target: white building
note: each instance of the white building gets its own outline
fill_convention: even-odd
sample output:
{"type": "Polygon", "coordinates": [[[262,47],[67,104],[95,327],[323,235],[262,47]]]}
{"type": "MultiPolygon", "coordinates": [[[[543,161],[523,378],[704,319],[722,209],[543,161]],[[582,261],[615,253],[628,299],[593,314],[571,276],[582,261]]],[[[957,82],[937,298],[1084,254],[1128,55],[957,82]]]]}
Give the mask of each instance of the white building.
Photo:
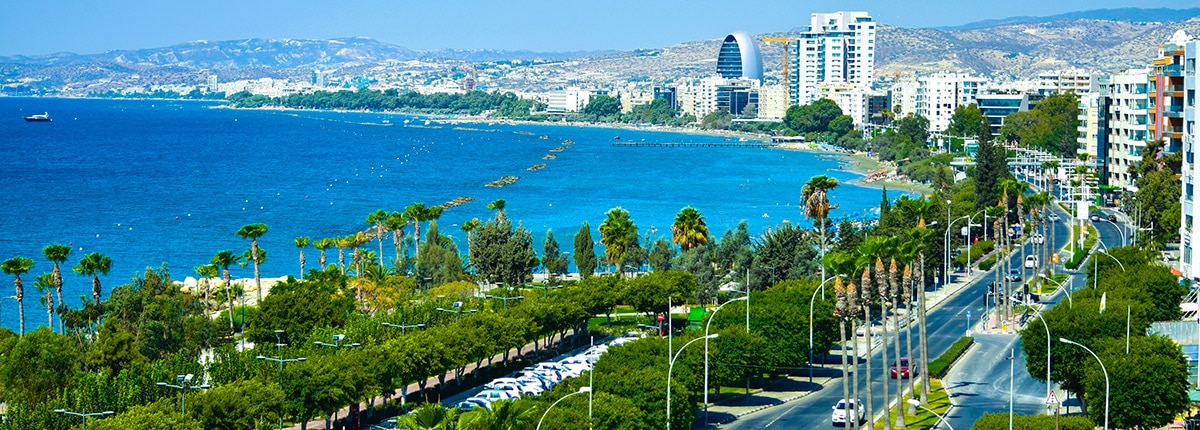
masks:
{"type": "Polygon", "coordinates": [[[786,98],[786,91],[784,85],[771,85],[760,88],[759,93],[758,119],[777,120],[781,119],[785,116],[788,105],[786,98]]]}
{"type": "Polygon", "coordinates": [[[875,64],[874,52],[876,24],[867,12],[836,12],[832,13],[815,13],[811,15],[809,30],[800,34],[795,43],[792,55],[792,76],[789,77],[791,104],[807,104],[817,100],[817,86],[822,83],[848,83],[868,87],[874,78],[875,64]]]}
{"type": "Polygon", "coordinates": [[[953,72],[942,72],[919,78],[914,100],[915,104],[914,109],[908,112],[923,116],[930,121],[930,131],[939,132],[948,128],[953,114],[956,108],[974,104],[980,91],[989,81],[985,78],[973,77],[968,74],[953,72]]]}
{"type": "Polygon", "coordinates": [[[1200,42],[1192,40],[1182,43],[1185,53],[1183,66],[1185,98],[1183,113],[1183,136],[1182,193],[1181,197],[1182,209],[1182,217],[1180,231],[1181,245],[1180,269],[1188,279],[1200,279],[1200,265],[1194,263],[1200,256],[1197,252],[1198,243],[1194,233],[1200,230],[1200,207],[1195,197],[1196,178],[1200,176],[1200,164],[1196,164],[1195,145],[1199,133],[1196,128],[1197,114],[1195,104],[1197,88],[1196,72],[1197,60],[1200,55],[1200,42]]]}
{"type": "Polygon", "coordinates": [[[578,87],[568,87],[568,88],[551,91],[548,95],[547,112],[556,113],[579,112],[590,102],[592,95],[592,91],[583,89],[578,87]]]}
{"type": "Polygon", "coordinates": [[[1108,117],[1107,161],[1108,185],[1134,190],[1134,183],[1129,174],[1129,166],[1136,164],[1141,158],[1141,152],[1145,148],[1148,135],[1148,109],[1149,99],[1148,92],[1150,71],[1146,69],[1135,69],[1111,75],[1108,91],[1111,98],[1108,117]]]}
{"type": "Polygon", "coordinates": [[[730,80],[717,76],[713,76],[689,83],[679,87],[679,100],[681,113],[694,115],[699,120],[718,109],[718,89],[730,80]]]}
{"type": "Polygon", "coordinates": [[[834,101],[839,107],[844,115],[851,116],[854,120],[855,127],[860,129],[866,121],[868,113],[868,96],[869,90],[860,86],[847,83],[826,83],[818,86],[818,99],[824,98],[834,101]]]}

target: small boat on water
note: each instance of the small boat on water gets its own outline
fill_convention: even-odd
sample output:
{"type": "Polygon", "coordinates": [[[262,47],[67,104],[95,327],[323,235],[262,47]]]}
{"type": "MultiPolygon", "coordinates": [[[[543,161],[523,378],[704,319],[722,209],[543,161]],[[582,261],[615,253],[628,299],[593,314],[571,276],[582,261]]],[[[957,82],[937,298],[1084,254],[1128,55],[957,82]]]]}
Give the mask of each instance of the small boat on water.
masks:
{"type": "Polygon", "coordinates": [[[47,112],[42,114],[35,114],[30,116],[24,117],[24,120],[28,122],[50,122],[52,121],[47,112]]]}

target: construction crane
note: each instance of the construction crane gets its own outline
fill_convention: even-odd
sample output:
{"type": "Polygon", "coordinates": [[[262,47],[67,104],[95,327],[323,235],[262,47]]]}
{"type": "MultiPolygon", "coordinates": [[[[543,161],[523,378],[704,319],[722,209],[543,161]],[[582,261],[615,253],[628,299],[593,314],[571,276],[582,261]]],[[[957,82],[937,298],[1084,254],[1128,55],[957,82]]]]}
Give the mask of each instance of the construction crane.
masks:
{"type": "Polygon", "coordinates": [[[765,37],[761,39],[764,43],[782,43],[783,50],[782,63],[782,78],[784,93],[785,104],[791,104],[790,93],[790,86],[789,59],[790,45],[796,39],[789,37],[765,37]]]}

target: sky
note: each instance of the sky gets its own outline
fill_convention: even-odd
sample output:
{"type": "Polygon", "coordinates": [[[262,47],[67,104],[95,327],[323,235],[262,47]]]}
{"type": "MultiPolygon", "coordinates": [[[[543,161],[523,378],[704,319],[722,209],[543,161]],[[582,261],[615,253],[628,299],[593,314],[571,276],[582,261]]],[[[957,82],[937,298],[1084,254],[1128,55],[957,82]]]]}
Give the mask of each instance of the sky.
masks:
{"type": "Polygon", "coordinates": [[[164,0],[0,0],[0,55],[37,55],[61,52],[86,54],[117,50],[162,47],[195,40],[225,40],[255,38],[319,39],[364,36],[418,50],[443,49],[496,49],[547,52],[657,48],[686,41],[719,38],[732,31],[743,30],[753,34],[784,31],[807,26],[810,13],[865,9],[880,23],[903,27],[933,27],[958,25],[981,20],[1027,15],[1043,16],[1081,10],[1124,7],[1167,8],[1197,7],[1197,1],[1134,0],[870,0],[597,0],[451,0],[429,1],[389,0],[214,0],[192,1],[164,0]]]}

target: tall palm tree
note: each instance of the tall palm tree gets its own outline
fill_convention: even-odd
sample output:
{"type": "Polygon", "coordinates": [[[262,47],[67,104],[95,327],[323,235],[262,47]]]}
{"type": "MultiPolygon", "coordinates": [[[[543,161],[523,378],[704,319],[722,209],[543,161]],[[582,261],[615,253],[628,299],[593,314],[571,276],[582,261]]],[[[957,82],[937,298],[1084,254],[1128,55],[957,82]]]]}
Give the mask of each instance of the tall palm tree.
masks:
{"type": "Polygon", "coordinates": [[[498,221],[506,219],[505,211],[506,205],[506,201],[502,199],[498,199],[486,205],[488,209],[497,211],[496,218],[498,221]]]}
{"type": "Polygon", "coordinates": [[[421,223],[422,222],[428,219],[428,209],[424,203],[414,202],[414,203],[406,207],[402,217],[406,218],[414,227],[414,239],[415,243],[414,248],[414,256],[419,249],[421,237],[420,231],[421,223]]]}
{"type": "MultiPolygon", "coordinates": [[[[827,194],[829,190],[836,188],[839,184],[837,179],[828,177],[824,175],[819,175],[811,178],[802,188],[802,201],[805,206],[805,216],[812,221],[819,220],[821,237],[820,256],[823,256],[825,252],[825,239],[826,230],[825,225],[831,206],[829,202],[827,194]]],[[[822,265],[822,269],[821,280],[826,279],[825,269],[822,265]]]]}
{"type": "Polygon", "coordinates": [[[394,244],[395,257],[394,266],[398,269],[402,262],[401,251],[401,244],[404,234],[403,229],[408,225],[408,221],[401,212],[393,212],[389,213],[386,223],[387,228],[391,231],[394,244]]]}
{"type": "Polygon", "coordinates": [[[601,241],[605,246],[605,258],[608,263],[623,272],[622,264],[628,251],[630,232],[637,233],[637,227],[633,222],[628,211],[618,206],[609,210],[606,214],[606,220],[598,227],[601,234],[601,241]]]}
{"type": "Polygon", "coordinates": [[[111,258],[104,255],[98,252],[94,252],[84,256],[80,261],[73,269],[76,273],[86,276],[92,276],[93,294],[94,300],[97,305],[100,304],[100,298],[102,291],[100,282],[98,278],[99,275],[107,275],[111,268],[111,258]]]}
{"type": "Polygon", "coordinates": [[[926,288],[925,269],[925,257],[924,252],[929,240],[936,232],[928,229],[923,217],[919,219],[918,226],[910,232],[910,239],[913,243],[914,251],[917,255],[917,269],[914,276],[914,283],[918,290],[917,298],[918,302],[917,307],[919,325],[918,334],[918,348],[920,352],[920,369],[919,373],[922,379],[920,397],[921,404],[928,404],[929,386],[928,366],[929,360],[927,325],[927,304],[925,292],[926,288]]]}
{"type": "Polygon", "coordinates": [[[34,287],[40,292],[45,294],[40,300],[47,310],[48,325],[53,331],[53,317],[54,301],[53,297],[54,283],[54,277],[53,273],[46,273],[38,276],[35,280],[34,287]]]}
{"type": "Polygon", "coordinates": [[[378,209],[378,210],[368,215],[366,219],[366,223],[375,227],[376,238],[378,242],[379,254],[381,257],[383,254],[382,242],[385,232],[386,224],[390,214],[382,209],[378,209]]]}
{"type": "MultiPolygon", "coordinates": [[[[898,302],[903,301],[897,297],[902,291],[902,287],[899,268],[895,257],[891,257],[888,273],[888,290],[885,296],[885,301],[890,300],[892,310],[898,310],[898,302]]],[[[902,379],[898,373],[896,380],[897,412],[895,428],[906,428],[903,410],[903,403],[902,379]]],[[[898,316],[894,315],[892,319],[894,336],[893,341],[896,365],[898,371],[901,357],[900,340],[901,335],[898,316]]],[[[894,240],[892,252],[899,253],[902,244],[894,240]]],[[[884,322],[885,330],[885,344],[883,350],[887,351],[886,317],[884,322]]],[[[885,352],[884,361],[885,370],[887,368],[888,360],[885,352]]],[[[885,398],[890,402],[890,398],[885,394],[885,398]]],[[[886,374],[883,381],[888,381],[886,374]]]]}
{"type": "Polygon", "coordinates": [[[354,241],[354,236],[350,235],[335,238],[334,243],[338,250],[339,255],[338,262],[339,268],[344,275],[346,273],[345,260],[345,252],[347,248],[353,247],[354,241]]]}
{"type": "Polygon", "coordinates": [[[259,254],[258,250],[257,239],[266,233],[268,229],[267,224],[257,223],[244,226],[236,233],[242,238],[251,240],[251,248],[250,255],[252,259],[256,289],[256,297],[257,303],[261,303],[262,295],[259,267],[260,262],[258,258],[259,254]]]}
{"type": "Polygon", "coordinates": [[[209,306],[211,302],[210,293],[210,283],[211,279],[220,276],[220,272],[217,266],[212,264],[205,264],[203,265],[195,266],[193,269],[196,275],[200,277],[199,283],[202,283],[203,295],[203,302],[205,307],[209,306]]]}
{"type": "Polygon", "coordinates": [[[300,274],[299,278],[303,279],[304,277],[306,261],[305,257],[304,250],[310,244],[311,240],[309,237],[296,237],[294,240],[295,245],[298,249],[299,254],[300,274]]]}
{"type": "Polygon", "coordinates": [[[843,398],[844,405],[850,403],[848,357],[847,353],[846,322],[850,317],[851,312],[848,303],[848,299],[853,283],[848,286],[842,284],[842,279],[839,275],[834,281],[834,287],[836,300],[834,313],[839,322],[839,340],[841,360],[843,398]]]}
{"type": "Polygon", "coordinates": [[[871,316],[871,304],[873,295],[870,272],[869,268],[865,267],[862,270],[862,274],[859,293],[860,297],[860,302],[864,315],[864,327],[866,346],[865,352],[866,414],[868,418],[868,426],[873,427],[874,412],[873,407],[874,400],[873,389],[871,382],[872,374],[872,355],[871,351],[873,344],[873,338],[871,316]]]}
{"type": "Polygon", "coordinates": [[[229,266],[237,263],[241,258],[233,253],[231,250],[221,250],[211,260],[211,264],[215,267],[220,268],[222,272],[224,281],[223,285],[227,295],[228,311],[231,330],[234,330],[235,325],[233,315],[233,305],[234,301],[230,275],[229,266]]]}
{"type": "Polygon", "coordinates": [[[461,228],[467,235],[468,250],[471,244],[472,238],[472,232],[476,229],[480,227],[482,223],[478,218],[474,218],[470,220],[462,223],[461,228]]]}
{"type": "Polygon", "coordinates": [[[412,413],[399,418],[398,423],[400,428],[416,430],[446,430],[453,429],[457,420],[457,409],[449,409],[438,403],[432,403],[424,406],[412,413]]]}
{"type": "Polygon", "coordinates": [[[702,215],[698,210],[689,206],[682,209],[676,215],[675,220],[671,227],[672,235],[672,241],[680,245],[681,250],[685,252],[695,247],[707,244],[709,240],[709,232],[702,215]]]}
{"type": "MultiPolygon", "coordinates": [[[[62,297],[62,279],[60,267],[60,263],[65,263],[67,260],[71,251],[70,247],[66,245],[56,243],[45,246],[42,251],[46,258],[53,263],[53,281],[57,295],[57,301],[60,305],[63,304],[62,297]]],[[[60,325],[59,329],[60,333],[64,333],[65,328],[60,316],[60,325]]]]}
{"type": "MultiPolygon", "coordinates": [[[[889,388],[887,383],[889,370],[888,343],[888,313],[887,306],[890,298],[888,294],[891,289],[887,272],[882,257],[877,255],[874,270],[874,279],[877,290],[881,314],[880,312],[882,335],[882,354],[881,369],[885,383],[883,385],[883,396],[886,404],[890,403],[890,399],[889,388]]],[[[885,407],[883,419],[886,430],[891,430],[891,417],[890,408],[885,407]]],[[[868,372],[868,380],[871,378],[868,372]]]]}
{"type": "Polygon", "coordinates": [[[25,321],[23,304],[24,288],[20,275],[27,272],[33,267],[33,260],[25,257],[18,256],[9,259],[0,264],[0,270],[7,274],[14,276],[15,280],[14,282],[19,311],[19,319],[20,336],[24,334],[25,321]]]}
{"type": "Polygon", "coordinates": [[[532,403],[512,400],[506,400],[491,404],[491,409],[477,408],[461,415],[458,421],[458,429],[463,430],[518,430],[527,429],[533,426],[538,418],[537,409],[532,403]]]}
{"type": "Polygon", "coordinates": [[[353,248],[352,258],[352,262],[356,267],[356,274],[361,274],[362,272],[363,255],[359,253],[359,248],[366,244],[370,241],[364,232],[360,231],[353,235],[349,236],[351,248],[353,248]]]}
{"type": "Polygon", "coordinates": [[[319,255],[318,262],[320,266],[320,270],[325,270],[327,261],[326,256],[326,250],[335,244],[334,239],[327,238],[317,239],[313,244],[314,247],[320,251],[319,255]]]}

